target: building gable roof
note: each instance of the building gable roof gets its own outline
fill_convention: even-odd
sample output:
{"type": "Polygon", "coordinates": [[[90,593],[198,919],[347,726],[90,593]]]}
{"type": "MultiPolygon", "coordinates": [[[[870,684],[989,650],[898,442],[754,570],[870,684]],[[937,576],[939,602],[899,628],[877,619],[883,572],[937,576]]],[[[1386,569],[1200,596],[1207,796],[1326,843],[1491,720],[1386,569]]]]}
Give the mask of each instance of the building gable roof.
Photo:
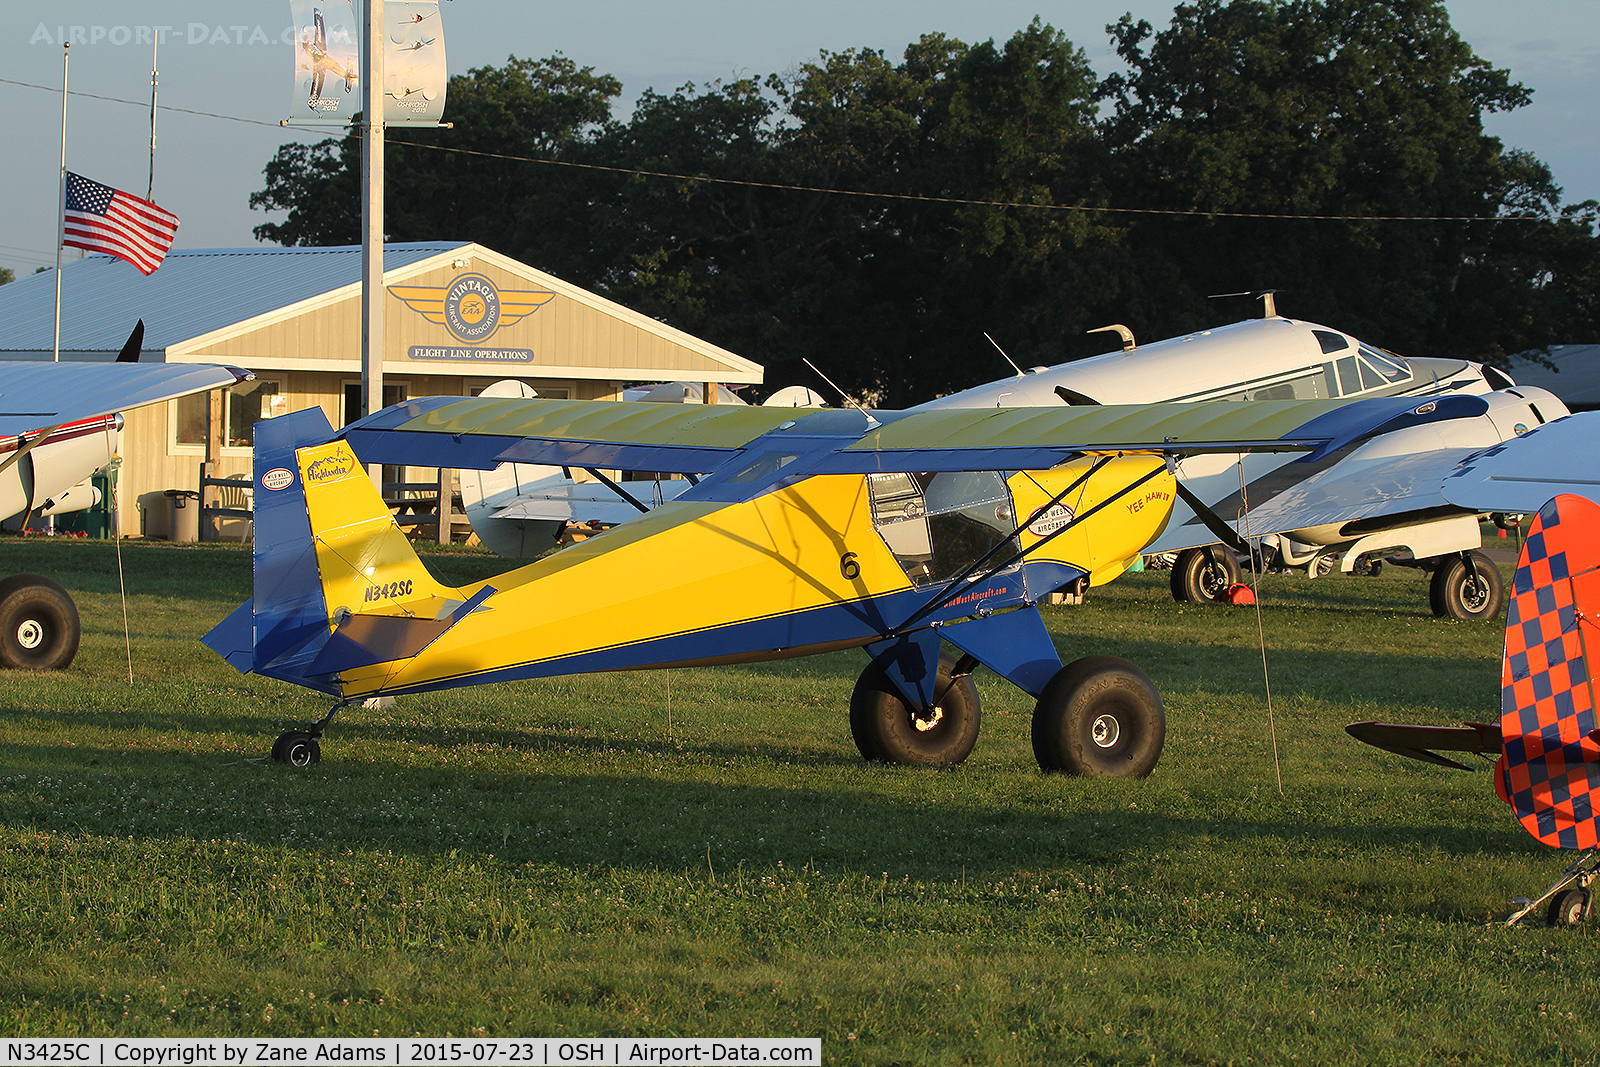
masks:
{"type": "MultiPolygon", "coordinates": [[[[146,321],[145,350],[158,350],[360,281],[360,246],[173,250],[154,274],[143,276],[131,265],[111,256],[95,254],[64,265],[62,272],[61,350],[79,352],[119,352],[137,320],[146,321]]],[[[53,340],[54,277],[48,270],[0,287],[0,351],[51,352],[53,340]]],[[[384,255],[386,271],[399,268],[467,246],[465,241],[386,244],[384,255]]]]}

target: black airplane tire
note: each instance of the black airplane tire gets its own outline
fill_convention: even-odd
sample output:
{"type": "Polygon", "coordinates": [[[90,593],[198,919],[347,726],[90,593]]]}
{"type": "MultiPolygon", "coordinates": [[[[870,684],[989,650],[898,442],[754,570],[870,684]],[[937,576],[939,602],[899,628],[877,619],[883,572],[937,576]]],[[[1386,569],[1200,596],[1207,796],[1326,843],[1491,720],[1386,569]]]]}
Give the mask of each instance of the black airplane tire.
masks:
{"type": "Polygon", "coordinates": [[[1145,778],[1154,770],[1163,749],[1165,733],[1164,709],[1156,686],[1135,665],[1118,657],[1099,655],[1078,659],[1055,673],[1037,702],[1032,724],[1032,739],[1036,759],[1042,771],[1089,777],[1145,778]]]}
{"type": "Polygon", "coordinates": [[[284,733],[274,743],[271,756],[274,761],[298,767],[304,767],[320,762],[320,742],[305,731],[292,730],[284,733]]]}
{"type": "Polygon", "coordinates": [[[981,723],[981,699],[970,675],[950,678],[957,659],[947,653],[941,655],[935,690],[942,695],[932,723],[920,720],[879,665],[872,663],[862,672],[852,693],[849,716],[852,736],[862,757],[868,761],[917,766],[957,766],[967,758],[976,743],[981,723]]]}
{"type": "Polygon", "coordinates": [[[1459,556],[1445,558],[1435,570],[1430,583],[1430,607],[1435,615],[1469,621],[1497,620],[1505,605],[1503,580],[1497,566],[1482,552],[1475,551],[1470,553],[1476,578],[1468,574],[1466,562],[1459,556]]]}
{"type": "Polygon", "coordinates": [[[1180,552],[1174,562],[1170,577],[1172,595],[1175,601],[1208,604],[1224,603],[1229,587],[1240,582],[1242,571],[1232,550],[1224,546],[1216,545],[1187,549],[1180,552]]]}
{"type": "Polygon", "coordinates": [[[1547,921],[1551,927],[1572,927],[1580,924],[1587,915],[1589,900],[1589,892],[1581,888],[1570,888],[1554,896],[1548,904],[1547,921]]]}
{"type": "Polygon", "coordinates": [[[42,670],[60,670],[70,665],[79,647],[81,636],[81,623],[75,604],[64,588],[49,578],[34,574],[17,574],[0,581],[0,667],[42,670]]]}

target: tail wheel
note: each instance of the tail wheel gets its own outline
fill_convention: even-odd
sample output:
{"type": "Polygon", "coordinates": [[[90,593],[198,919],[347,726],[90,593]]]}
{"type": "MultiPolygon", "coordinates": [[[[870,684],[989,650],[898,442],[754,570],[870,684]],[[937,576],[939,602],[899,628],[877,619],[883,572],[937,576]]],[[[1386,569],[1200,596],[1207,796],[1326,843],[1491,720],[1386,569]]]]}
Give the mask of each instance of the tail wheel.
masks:
{"type": "Polygon", "coordinates": [[[1145,777],[1155,768],[1164,745],[1165,726],[1163,705],[1155,686],[1145,674],[1128,661],[1112,656],[1089,656],[1075,661],[1055,673],[1038,701],[1033,720],[1033,747],[1041,770],[1093,777],[1145,777]]]}
{"type": "Polygon", "coordinates": [[[1172,595],[1175,601],[1208,604],[1226,602],[1226,590],[1241,581],[1241,569],[1231,549],[1221,545],[1212,545],[1188,549],[1179,553],[1173,565],[1170,579],[1172,595]]]}
{"type": "Polygon", "coordinates": [[[1581,888],[1570,888],[1554,896],[1548,905],[1547,918],[1549,925],[1557,927],[1569,927],[1578,925],[1587,917],[1591,897],[1588,890],[1581,888]]]}
{"type": "Polygon", "coordinates": [[[64,588],[49,578],[32,574],[18,574],[0,581],[0,667],[45,670],[64,669],[74,660],[81,638],[81,624],[75,604],[64,588]]]}
{"type": "Polygon", "coordinates": [[[981,721],[981,700],[970,674],[955,675],[956,659],[947,653],[941,655],[935,689],[937,704],[925,712],[911,706],[876,662],[868,666],[858,680],[851,699],[849,715],[852,735],[861,754],[866,760],[908,765],[956,766],[965,760],[975,745],[981,721]]]}
{"type": "Polygon", "coordinates": [[[1430,605],[1435,616],[1474,621],[1498,618],[1505,605],[1503,581],[1497,566],[1482,552],[1474,551],[1463,555],[1444,559],[1435,570],[1430,585],[1430,605]]]}
{"type": "Polygon", "coordinates": [[[308,766],[320,762],[320,742],[306,731],[290,730],[281,735],[273,745],[271,756],[274,761],[298,767],[308,766]]]}

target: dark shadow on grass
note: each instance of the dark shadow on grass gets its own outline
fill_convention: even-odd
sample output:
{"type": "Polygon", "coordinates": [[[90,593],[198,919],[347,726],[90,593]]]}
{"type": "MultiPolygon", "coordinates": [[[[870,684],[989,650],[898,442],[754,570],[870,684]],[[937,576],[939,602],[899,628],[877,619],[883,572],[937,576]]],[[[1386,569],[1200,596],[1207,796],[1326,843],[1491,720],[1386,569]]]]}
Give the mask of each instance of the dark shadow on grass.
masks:
{"type": "Polygon", "coordinates": [[[69,770],[77,788],[62,795],[0,794],[0,819],[9,825],[118,838],[239,842],[312,851],[375,850],[427,857],[458,852],[508,863],[654,871],[704,868],[708,848],[716,868],[813,865],[831,874],[917,879],[990,878],[1082,865],[1146,870],[1156,855],[1190,854],[1198,842],[1235,864],[1260,850],[1282,858],[1285,880],[1295,878],[1296,854],[1338,867],[1343,850],[1422,850],[1457,859],[1490,853],[1555,856],[1524,835],[1507,814],[1504,829],[1428,824],[1374,813],[1370,822],[1330,823],[1299,813],[1283,818],[1163,813],[1161,800],[1141,793],[1142,807],[1132,808],[1119,781],[1039,783],[1052,807],[1027,799],[1001,806],[969,798],[933,802],[948,771],[875,768],[857,780],[797,772],[789,787],[678,781],[610,774],[511,773],[468,768],[326,763],[308,769],[198,755],[17,745],[0,760],[0,778],[35,773],[38,764],[69,770]],[[925,780],[929,788],[910,799],[884,794],[882,778],[925,780]]]}

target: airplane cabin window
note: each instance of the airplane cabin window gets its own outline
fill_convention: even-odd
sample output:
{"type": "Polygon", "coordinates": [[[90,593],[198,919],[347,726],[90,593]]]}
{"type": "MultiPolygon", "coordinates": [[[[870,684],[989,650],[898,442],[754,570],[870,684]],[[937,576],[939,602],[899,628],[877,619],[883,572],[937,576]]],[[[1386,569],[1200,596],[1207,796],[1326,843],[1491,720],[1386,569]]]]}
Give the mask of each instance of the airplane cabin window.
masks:
{"type": "Polygon", "coordinates": [[[1359,360],[1363,389],[1372,389],[1379,388],[1386,384],[1384,377],[1365,360],[1359,360]]]}
{"type": "Polygon", "coordinates": [[[890,473],[867,476],[874,520],[880,535],[915,584],[924,585],[952,579],[1004,542],[1015,527],[1013,504],[1004,477],[992,472],[941,472],[917,474],[890,473]]]}
{"type": "Polygon", "coordinates": [[[1295,389],[1293,383],[1285,382],[1254,390],[1249,395],[1249,400],[1286,400],[1295,399],[1295,389]]]}
{"type": "Polygon", "coordinates": [[[1320,345],[1323,354],[1328,354],[1345,350],[1350,347],[1349,341],[1343,335],[1323,330],[1314,330],[1313,332],[1320,345]]]}
{"type": "Polygon", "coordinates": [[[1383,354],[1363,345],[1359,350],[1362,355],[1388,382],[1395,383],[1406,381],[1413,376],[1410,368],[1401,357],[1383,354]]]}
{"type": "Polygon", "coordinates": [[[1341,395],[1334,363],[1327,363],[1322,366],[1320,373],[1326,384],[1328,398],[1336,398],[1341,395]]]}
{"type": "Polygon", "coordinates": [[[1342,395],[1350,395],[1358,393],[1363,390],[1355,356],[1340,358],[1337,362],[1342,395]]]}

